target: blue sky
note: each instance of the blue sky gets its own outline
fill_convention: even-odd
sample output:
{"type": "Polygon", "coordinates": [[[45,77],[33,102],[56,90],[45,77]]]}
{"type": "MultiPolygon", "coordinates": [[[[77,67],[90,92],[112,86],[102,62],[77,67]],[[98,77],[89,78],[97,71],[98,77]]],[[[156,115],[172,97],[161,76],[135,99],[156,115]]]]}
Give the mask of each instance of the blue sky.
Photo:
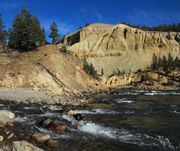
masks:
{"type": "Polygon", "coordinates": [[[40,21],[42,26],[45,28],[48,35],[49,25],[54,21],[56,21],[59,27],[60,33],[62,35],[72,32],[79,28],[80,26],[84,26],[86,22],[95,23],[101,23],[116,24],[123,21],[131,24],[138,25],[144,25],[153,26],[161,24],[167,24],[175,22],[177,23],[180,22],[180,0],[0,0],[0,12],[7,27],[11,27],[15,14],[19,13],[21,7],[23,3],[25,3],[29,11],[33,14],[37,15],[40,21]]]}

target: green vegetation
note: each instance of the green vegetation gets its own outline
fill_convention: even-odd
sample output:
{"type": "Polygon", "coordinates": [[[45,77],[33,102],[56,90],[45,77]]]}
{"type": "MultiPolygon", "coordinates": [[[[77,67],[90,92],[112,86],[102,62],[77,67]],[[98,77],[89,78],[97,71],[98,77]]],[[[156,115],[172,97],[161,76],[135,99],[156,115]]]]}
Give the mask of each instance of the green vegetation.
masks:
{"type": "Polygon", "coordinates": [[[67,51],[67,50],[66,46],[62,46],[60,49],[60,52],[66,53],[67,51]]]}
{"type": "Polygon", "coordinates": [[[12,30],[10,34],[9,41],[9,47],[23,51],[31,50],[35,49],[38,45],[46,43],[45,42],[45,32],[43,28],[41,28],[40,23],[37,17],[30,14],[26,8],[24,7],[22,7],[21,12],[20,14],[17,14],[14,20],[12,30]]]}
{"type": "Polygon", "coordinates": [[[170,32],[171,31],[176,32],[180,32],[180,23],[165,24],[160,25],[152,27],[150,27],[145,25],[139,26],[141,25],[132,25],[125,22],[121,22],[121,24],[123,24],[127,25],[131,27],[137,28],[147,31],[159,31],[170,32]]]}
{"type": "Polygon", "coordinates": [[[58,27],[56,23],[57,22],[53,22],[50,26],[51,33],[49,35],[50,38],[52,38],[52,43],[55,44],[56,44],[57,41],[60,36],[58,33],[59,29],[58,31],[58,27]]]}
{"type": "Polygon", "coordinates": [[[146,72],[142,74],[142,79],[140,80],[144,81],[148,81],[148,85],[153,85],[153,81],[154,81],[148,73],[149,72],[146,72]]]}
{"type": "Polygon", "coordinates": [[[87,60],[85,59],[84,58],[83,69],[88,75],[89,75],[94,78],[98,80],[100,80],[99,75],[98,76],[97,72],[94,67],[92,63],[88,64],[87,60]]]}
{"type": "Polygon", "coordinates": [[[88,21],[85,25],[85,27],[89,26],[90,24],[88,21]]]}
{"type": "Polygon", "coordinates": [[[104,74],[104,69],[102,67],[101,72],[101,76],[105,75],[104,74]]]}
{"type": "Polygon", "coordinates": [[[171,70],[180,69],[180,60],[176,57],[174,60],[170,53],[169,52],[169,54],[167,58],[164,56],[163,55],[163,59],[159,57],[159,58],[154,54],[152,59],[152,63],[150,67],[151,70],[163,70],[165,72],[169,72],[171,70]]]}
{"type": "Polygon", "coordinates": [[[0,44],[4,44],[6,39],[6,32],[5,27],[1,14],[0,15],[0,44]]]}
{"type": "MultiPolygon", "coordinates": [[[[115,72],[114,70],[112,74],[107,77],[110,78],[114,76],[124,76],[126,74],[124,70],[122,71],[119,70],[121,69],[117,69],[115,72]]],[[[131,71],[130,70],[130,72],[131,72],[131,71]]]]}

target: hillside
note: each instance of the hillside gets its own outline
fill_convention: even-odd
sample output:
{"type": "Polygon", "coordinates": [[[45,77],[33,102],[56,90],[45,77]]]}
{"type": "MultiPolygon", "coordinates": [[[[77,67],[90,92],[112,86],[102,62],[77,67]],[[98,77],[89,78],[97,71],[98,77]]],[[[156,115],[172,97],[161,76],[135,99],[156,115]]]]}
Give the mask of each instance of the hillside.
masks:
{"type": "Polygon", "coordinates": [[[142,71],[148,68],[152,62],[152,58],[154,54],[159,57],[167,56],[171,54],[173,58],[177,57],[180,58],[180,40],[179,33],[171,32],[172,33],[162,32],[144,31],[139,29],[130,27],[122,24],[115,25],[103,24],[93,24],[68,35],[61,39],[59,45],[47,45],[39,47],[35,51],[23,52],[19,52],[16,50],[7,49],[4,52],[1,48],[0,55],[0,87],[13,89],[20,88],[28,88],[36,90],[46,90],[52,92],[56,95],[83,94],[80,92],[98,92],[103,90],[107,90],[108,87],[115,87],[120,86],[124,88],[153,89],[165,89],[164,86],[168,85],[167,89],[173,89],[180,86],[179,79],[180,72],[176,70],[169,73],[153,71],[146,73],[136,72],[141,70],[142,71]],[[95,80],[84,72],[83,67],[83,62],[85,56],[89,63],[92,63],[100,76],[100,81],[95,80]],[[67,52],[60,51],[63,46],[66,46],[67,52]],[[116,75],[112,74],[117,71],[125,74],[116,75]],[[149,78],[144,78],[145,76],[149,78]]]}
{"type": "Polygon", "coordinates": [[[85,91],[89,90],[95,86],[95,82],[82,70],[82,64],[80,60],[76,57],[70,54],[60,52],[55,45],[47,45],[38,48],[38,51],[20,53],[16,51],[9,50],[9,52],[0,52],[0,87],[11,88],[25,88],[44,89],[42,88],[49,89],[55,89],[68,88],[66,89],[85,91]]]}

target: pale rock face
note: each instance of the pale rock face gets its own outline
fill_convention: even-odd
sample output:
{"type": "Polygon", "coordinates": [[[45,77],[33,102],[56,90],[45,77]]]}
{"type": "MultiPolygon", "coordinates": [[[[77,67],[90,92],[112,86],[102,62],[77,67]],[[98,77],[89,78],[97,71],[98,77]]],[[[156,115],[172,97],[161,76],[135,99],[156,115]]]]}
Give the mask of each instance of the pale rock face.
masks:
{"type": "Polygon", "coordinates": [[[139,69],[145,69],[151,64],[152,60],[153,54],[155,54],[160,57],[167,56],[170,52],[173,57],[180,57],[180,42],[178,39],[180,33],[170,32],[171,33],[165,32],[145,31],[135,28],[130,27],[126,25],[120,24],[116,25],[98,24],[92,24],[76,32],[66,36],[63,40],[67,42],[66,43],[68,50],[72,51],[77,55],[82,58],[86,56],[88,61],[92,63],[100,74],[103,68],[105,76],[112,74],[112,72],[117,70],[129,72],[130,71],[136,71],[139,69]],[[73,39],[73,42],[70,41],[73,39]]]}

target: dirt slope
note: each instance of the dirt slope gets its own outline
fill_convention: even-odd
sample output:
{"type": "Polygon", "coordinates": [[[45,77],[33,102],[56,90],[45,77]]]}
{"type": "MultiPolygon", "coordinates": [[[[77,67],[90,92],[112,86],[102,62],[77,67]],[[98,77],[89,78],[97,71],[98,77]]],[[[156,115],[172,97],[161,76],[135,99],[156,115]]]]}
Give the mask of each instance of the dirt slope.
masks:
{"type": "Polygon", "coordinates": [[[39,48],[38,47],[38,51],[32,52],[21,53],[15,52],[4,53],[0,53],[0,87],[14,88],[25,87],[31,88],[35,87],[40,88],[60,88],[64,87],[78,90],[82,90],[84,91],[94,87],[94,82],[82,69],[82,65],[79,59],[73,55],[60,52],[58,48],[54,45],[47,45],[39,48]]]}

